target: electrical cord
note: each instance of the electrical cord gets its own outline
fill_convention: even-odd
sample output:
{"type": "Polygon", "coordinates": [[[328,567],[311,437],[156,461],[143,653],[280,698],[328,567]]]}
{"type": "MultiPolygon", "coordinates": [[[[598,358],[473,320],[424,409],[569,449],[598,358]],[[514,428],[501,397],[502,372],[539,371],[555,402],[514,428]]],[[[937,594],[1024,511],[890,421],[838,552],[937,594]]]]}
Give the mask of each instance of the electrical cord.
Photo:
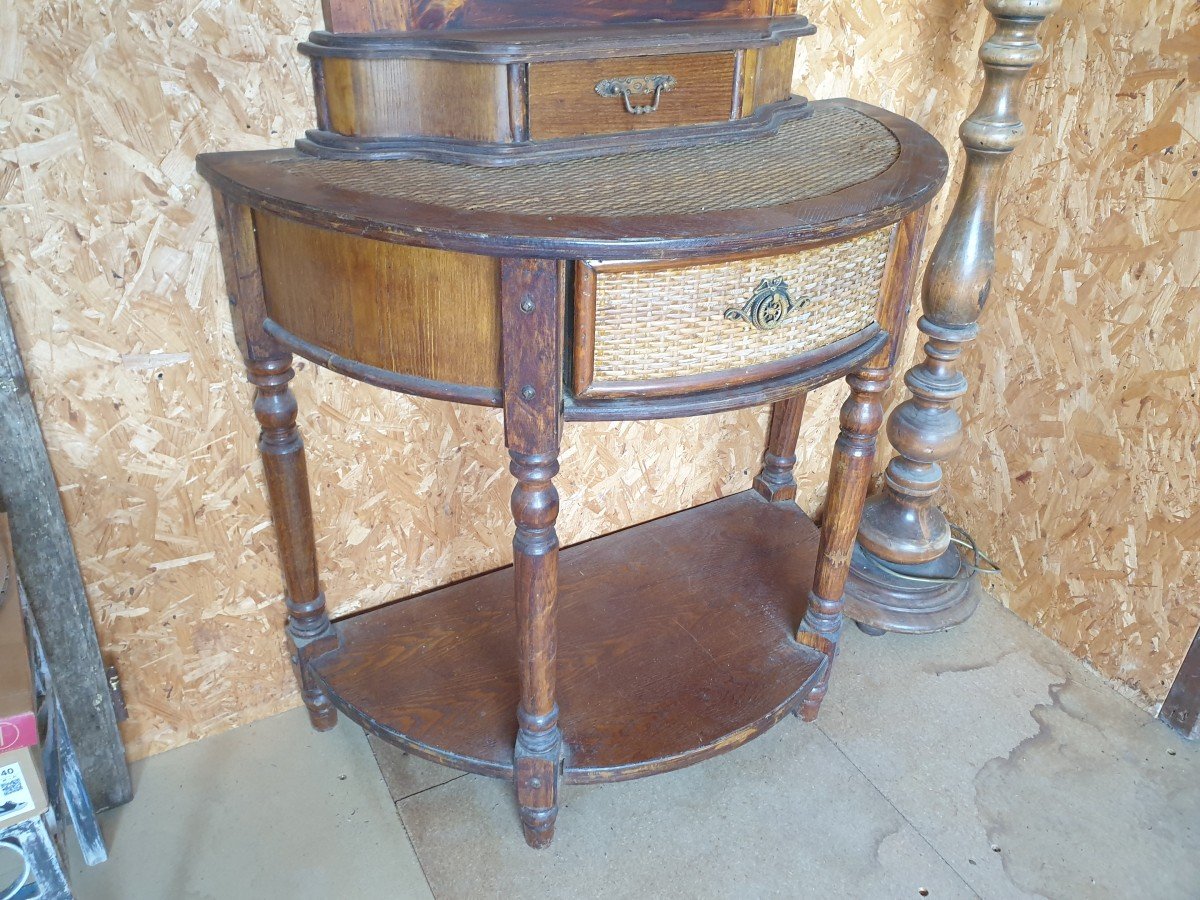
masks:
{"type": "Polygon", "coordinates": [[[982,551],[971,535],[965,529],[951,523],[950,527],[951,535],[950,542],[970,551],[972,559],[968,561],[960,551],[960,570],[952,576],[926,575],[917,575],[902,571],[891,563],[872,555],[872,562],[891,575],[903,580],[932,584],[944,584],[961,580],[962,569],[966,568],[972,574],[995,575],[1001,572],[999,565],[982,551]]]}

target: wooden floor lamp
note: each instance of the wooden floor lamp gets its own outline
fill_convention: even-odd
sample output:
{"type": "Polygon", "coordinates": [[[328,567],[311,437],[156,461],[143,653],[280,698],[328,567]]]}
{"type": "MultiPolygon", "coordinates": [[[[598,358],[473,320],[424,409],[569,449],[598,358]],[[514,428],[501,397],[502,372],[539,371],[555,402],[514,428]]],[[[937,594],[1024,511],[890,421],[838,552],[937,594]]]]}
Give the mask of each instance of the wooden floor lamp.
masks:
{"type": "Polygon", "coordinates": [[[980,52],[986,77],[980,101],[959,131],[968,159],[957,199],[925,274],[922,295],[923,315],[917,326],[926,337],[925,359],[908,371],[904,380],[912,395],[891,412],[886,432],[897,453],[887,466],[883,489],[868,501],[859,532],[846,591],[846,612],[866,633],[928,633],[958,625],[972,614],[981,596],[977,553],[973,562],[960,553],[952,527],[935,502],[942,483],[941,462],[953,456],[962,442],[962,422],[953,404],[968,391],[967,378],[954,366],[963,349],[978,336],[978,320],[989,293],[995,266],[995,222],[1004,166],[1025,134],[1017,103],[1029,71],[1045,57],[1037,34],[1042,23],[1059,9],[1062,0],[983,0],[996,25],[980,52]]]}

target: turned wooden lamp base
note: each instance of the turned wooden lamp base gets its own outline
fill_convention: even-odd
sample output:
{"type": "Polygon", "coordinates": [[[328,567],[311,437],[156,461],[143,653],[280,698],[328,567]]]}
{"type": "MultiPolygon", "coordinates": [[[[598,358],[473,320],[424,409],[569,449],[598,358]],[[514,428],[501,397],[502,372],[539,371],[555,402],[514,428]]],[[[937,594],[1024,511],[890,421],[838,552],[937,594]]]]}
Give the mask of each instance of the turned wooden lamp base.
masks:
{"type": "Polygon", "coordinates": [[[946,582],[932,583],[905,579],[884,568],[876,556],[856,544],[845,590],[845,614],[865,633],[876,636],[887,632],[921,634],[943,631],[965,622],[976,609],[983,594],[978,574],[964,565],[956,546],[952,545],[943,556],[919,566],[888,566],[910,575],[954,579],[946,582]]]}
{"type": "Polygon", "coordinates": [[[1062,0],[983,0],[996,29],[979,50],[986,80],[978,105],[959,131],[968,158],[956,200],[925,273],[921,297],[923,315],[917,326],[927,338],[923,358],[904,377],[911,396],[891,411],[886,432],[897,454],[888,465],[882,492],[867,502],[845,589],[844,613],[868,633],[933,633],[963,623],[977,607],[982,593],[976,568],[965,564],[955,543],[928,562],[950,539],[948,522],[935,505],[942,483],[942,463],[953,457],[962,443],[963,424],[953,404],[967,393],[968,383],[956,364],[963,348],[978,336],[978,320],[988,297],[995,272],[995,230],[1003,167],[1025,133],[1019,114],[1019,94],[1030,69],[1044,57],[1037,33],[1044,20],[1060,8],[1062,0]],[[897,576],[896,572],[950,579],[927,582],[897,576]],[[911,565],[888,564],[896,560],[908,561],[911,565]]]}

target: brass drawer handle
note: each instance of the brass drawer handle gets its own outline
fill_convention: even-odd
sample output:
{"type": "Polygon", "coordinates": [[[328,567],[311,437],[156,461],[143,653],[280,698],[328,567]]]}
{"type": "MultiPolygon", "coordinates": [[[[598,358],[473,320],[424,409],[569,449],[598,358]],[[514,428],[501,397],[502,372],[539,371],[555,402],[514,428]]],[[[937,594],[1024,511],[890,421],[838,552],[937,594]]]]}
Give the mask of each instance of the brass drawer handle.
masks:
{"type": "Polygon", "coordinates": [[[633,115],[643,115],[655,112],[659,107],[662,93],[672,90],[676,85],[676,77],[669,75],[646,75],[607,79],[598,82],[595,87],[596,93],[602,97],[621,97],[627,112],[633,115]],[[653,94],[653,102],[648,105],[635,105],[630,101],[631,94],[644,95],[653,94]]]}
{"type": "Polygon", "coordinates": [[[743,321],[760,330],[773,330],[785,322],[793,312],[803,307],[809,302],[808,298],[793,299],[789,292],[784,278],[763,278],[750,298],[740,307],[731,307],[725,310],[723,318],[733,321],[743,321]]]}

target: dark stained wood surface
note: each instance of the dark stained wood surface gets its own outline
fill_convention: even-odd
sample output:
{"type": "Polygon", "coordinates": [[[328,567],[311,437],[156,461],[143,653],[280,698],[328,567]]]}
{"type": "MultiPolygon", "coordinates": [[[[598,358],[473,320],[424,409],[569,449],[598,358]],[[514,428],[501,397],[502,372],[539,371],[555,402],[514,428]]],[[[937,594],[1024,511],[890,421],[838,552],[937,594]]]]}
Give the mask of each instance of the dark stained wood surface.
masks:
{"type": "MultiPolygon", "coordinates": [[[[775,402],[799,391],[809,391],[842,377],[876,353],[887,341],[888,334],[873,326],[855,338],[835,348],[825,348],[813,356],[800,357],[782,373],[758,373],[763,379],[709,390],[689,389],[687,394],[669,397],[598,399],[566,397],[563,418],[568,421],[609,421],[676,417],[707,414],[775,402]]],[[[488,406],[502,406],[501,391],[403,375],[342,357],[308,341],[303,341],[267,318],[264,330],[287,349],[331,370],[376,386],[418,396],[488,406]]]]}
{"type": "Polygon", "coordinates": [[[913,212],[902,221],[894,234],[890,258],[884,276],[878,320],[889,332],[898,337],[889,344],[889,352],[886,357],[882,356],[873,363],[878,367],[890,367],[894,365],[900,348],[900,338],[909,319],[914,297],[921,256],[928,224],[929,210],[927,206],[913,212]]]}
{"type": "Polygon", "coordinates": [[[415,396],[493,407],[502,407],[502,391],[498,388],[485,388],[403,374],[373,366],[342,356],[316,344],[299,338],[268,318],[264,323],[264,330],[288,350],[330,370],[368,384],[415,396]]]}
{"type": "MultiPolygon", "coordinates": [[[[582,61],[536,63],[528,66],[530,139],[535,141],[594,134],[625,132],[727,121],[731,118],[734,89],[734,52],[727,51],[657,56],[634,56],[582,61]],[[595,92],[596,85],[603,80],[652,75],[669,75],[676,79],[675,88],[661,94],[656,111],[638,115],[628,113],[620,97],[602,97],[595,92]]],[[[629,102],[639,105],[652,104],[652,97],[632,94],[629,102]]]]}
{"type": "Polygon", "coordinates": [[[669,22],[597,27],[367,33],[314,32],[299,48],[312,60],[318,127],[298,145],[317,155],[335,158],[416,158],[497,165],[529,160],[612,153],[612,135],[640,134],[640,143],[657,146],[685,146],[704,141],[759,137],[776,129],[787,115],[809,113],[802,102],[773,106],[788,100],[796,39],[815,30],[803,16],[764,19],[669,22]],[[606,78],[661,73],[675,76],[678,83],[655,112],[644,116],[629,113],[620,99],[596,95],[595,84],[606,78]],[[752,54],[748,67],[741,64],[745,52],[752,54]]]}
{"type": "Polygon", "coordinates": [[[753,486],[765,499],[775,502],[794,500],[797,492],[797,485],[794,478],[794,467],[796,463],[796,450],[799,432],[802,425],[807,393],[800,393],[773,404],[763,467],[754,480],[753,486]]]}
{"type": "Polygon", "coordinates": [[[1200,631],[1194,639],[1159,713],[1159,718],[1186,738],[1193,740],[1200,740],[1200,631]]]}
{"type": "Polygon", "coordinates": [[[848,373],[886,347],[889,334],[872,325],[852,338],[796,359],[788,370],[770,375],[758,373],[762,379],[706,390],[692,389],[680,395],[664,396],[608,398],[567,397],[564,418],[569,421],[607,421],[664,418],[707,414],[775,402],[801,391],[811,391],[848,373]]]}
{"type": "MultiPolygon", "coordinates": [[[[887,391],[912,296],[912,280],[927,222],[927,206],[906,217],[896,231],[876,319],[889,327],[889,339],[867,363],[846,378],[851,392],[840,411],[840,430],[834,446],[813,588],[798,640],[819,639],[837,646],[844,625],[845,587],[875,458],[877,435],[883,421],[882,395],[887,391]]],[[[805,702],[801,714],[807,721],[815,718],[828,687],[829,671],[805,702]]]]}
{"type": "Polygon", "coordinates": [[[288,612],[287,630],[294,649],[293,663],[313,728],[327,732],[336,725],[336,711],[312,677],[308,665],[310,658],[337,646],[337,639],[326,611],[325,597],[319,583],[310,495],[303,442],[296,426],[297,404],[288,384],[295,375],[290,354],[274,358],[245,360],[249,381],[256,386],[254,410],[261,427],[259,445],[285,588],[284,602],[288,612]]]}
{"type": "MultiPolygon", "coordinates": [[[[852,392],[840,410],[840,431],[834,447],[813,587],[803,623],[797,637],[800,642],[811,639],[837,646],[843,627],[843,592],[856,532],[871,475],[876,446],[876,436],[884,418],[879,395],[888,387],[891,369],[865,368],[847,377],[852,392]]],[[[807,721],[815,720],[828,687],[830,673],[827,669],[820,682],[803,704],[801,715],[807,721]]]]}
{"type": "Polygon", "coordinates": [[[328,115],[322,117],[323,101],[318,100],[318,119],[326,121],[319,129],[307,131],[295,146],[306,154],[326,159],[359,160],[418,159],[436,162],[487,167],[510,167],[559,162],[599,156],[625,155],[649,150],[705,146],[773,136],[786,122],[811,117],[813,109],[805,97],[792,97],[758,107],[738,119],[702,124],[609,133],[587,134],[550,140],[529,141],[525,91],[521,86],[528,66],[514,63],[510,68],[508,111],[513,142],[478,141],[423,135],[396,137],[372,137],[350,136],[328,130],[328,115]]]}
{"type": "Polygon", "coordinates": [[[563,743],[556,700],[556,679],[559,540],[555,528],[560,502],[552,480],[559,470],[558,454],[562,428],[563,355],[566,265],[552,260],[504,259],[501,268],[504,376],[503,380],[505,439],[515,484],[510,500],[514,522],[513,567],[520,695],[515,714],[519,725],[514,754],[516,791],[525,839],[534,848],[546,847],[552,838],[557,814],[563,743]]]}
{"type": "Polygon", "coordinates": [[[536,26],[585,26],[609,23],[637,23],[762,17],[772,15],[792,15],[795,11],[795,0],[645,0],[637,4],[624,0],[586,0],[568,3],[557,0],[321,0],[325,27],[334,32],[353,32],[523,27],[536,26]]]}
{"type": "Polygon", "coordinates": [[[743,115],[747,115],[756,108],[784,100],[791,95],[791,86],[796,54],[796,40],[792,39],[775,45],[770,45],[748,52],[755,54],[753,74],[747,74],[747,78],[752,78],[752,84],[742,91],[743,115]]]}
{"type": "Polygon", "coordinates": [[[340,134],[367,137],[427,135],[470,141],[513,141],[507,66],[499,64],[460,63],[431,59],[400,59],[372,60],[329,58],[317,62],[322,71],[323,94],[317,101],[325,105],[329,129],[340,134]]]}
{"type": "MultiPolygon", "coordinates": [[[[565,180],[580,162],[595,165],[597,160],[540,165],[546,184],[566,185],[580,197],[595,196],[600,189],[615,191],[611,214],[565,214],[550,204],[533,214],[504,208],[481,208],[479,202],[460,206],[419,203],[405,197],[402,187],[420,180],[406,177],[386,197],[373,190],[358,190],[302,174],[334,163],[308,158],[294,150],[205,154],[198,158],[198,169],[214,186],[246,204],[295,220],[321,224],[331,229],[421,246],[488,254],[636,260],[688,257],[770,249],[857,234],[895,222],[930,199],[946,175],[947,155],[930,135],[908,120],[853,101],[819,104],[812,120],[819,131],[821,110],[852,109],[880,124],[899,144],[897,158],[880,174],[831,193],[791,202],[671,214],[653,214],[639,197],[637,214],[620,214],[622,188],[635,198],[645,191],[647,181],[626,185],[577,183],[565,180]]],[[[627,158],[642,166],[655,154],[680,154],[686,150],[647,151],[627,158]]],[[[440,164],[398,160],[433,175],[440,164]]],[[[461,167],[456,168],[455,177],[482,177],[461,167]]],[[[764,154],[772,138],[755,145],[764,154]]],[[[800,151],[788,142],[788,158],[800,151]]],[[[479,182],[480,197],[487,196],[484,182],[479,182]]],[[[725,184],[724,189],[732,192],[738,185],[725,184]]],[[[672,165],[677,157],[661,157],[672,165]]]]}
{"type": "Polygon", "coordinates": [[[346,33],[314,32],[297,48],[306,56],[375,59],[404,57],[507,64],[605,58],[615,56],[693,52],[779,46],[788,41],[815,33],[815,29],[803,15],[725,20],[703,20],[562,28],[555,27],[376,33],[346,33]]]}
{"type": "MultiPolygon", "coordinates": [[[[289,151],[203,155],[198,168],[215,187],[234,321],[257,397],[264,461],[288,587],[289,626],[306,703],[318,728],[332,724],[331,705],[411,752],[453,767],[513,780],[526,842],[543,847],[552,839],[562,781],[593,783],[638,777],[685,766],[748,741],[790,712],[816,715],[842,625],[842,590],[882,416],[878,397],[886,387],[909,295],[899,286],[918,239],[925,206],[946,175],[947,158],[935,140],[912,122],[849,100],[808,107],[792,99],[792,115],[772,138],[495,168],[444,165],[427,159],[328,160],[289,151]],[[318,582],[304,462],[289,382],[292,347],[358,378],[402,390],[503,405],[513,488],[514,566],[330,624],[318,582]],[[835,242],[904,220],[894,245],[875,322],[850,337],[783,362],[680,382],[657,394],[641,383],[636,396],[564,396],[566,288],[573,264],[656,267],[835,242]],[[556,533],[559,442],[563,421],[691,415],[786,399],[771,431],[764,496],[753,490],[561,551],[556,533]],[[786,495],[803,392],[849,374],[822,535],[786,495]],[[464,348],[465,320],[496,309],[476,343],[464,348]]],[[[729,71],[721,114],[731,116],[787,85],[769,48],[758,48],[729,71]]],[[[524,76],[539,64],[511,63],[501,84],[508,132],[538,134],[536,102],[519,111],[511,101],[525,90],[544,98],[524,76]]],[[[468,1],[495,11],[505,4],[468,1]]],[[[331,97],[325,74],[316,83],[331,97]]]]}
{"type": "Polygon", "coordinates": [[[329,730],[336,722],[336,712],[314,680],[308,665],[309,657],[337,647],[337,639],[326,613],[325,598],[318,582],[311,506],[303,441],[296,426],[297,404],[288,384],[294,376],[291,355],[266,330],[266,306],[252,210],[214,191],[214,211],[225,271],[226,289],[235,336],[251,383],[256,387],[254,411],[261,428],[259,443],[285,586],[284,602],[288,612],[287,633],[294,652],[292,658],[310,720],[316,730],[329,730]]]}
{"type": "Polygon", "coordinates": [[[519,63],[512,63],[507,65],[509,128],[513,141],[519,144],[529,141],[528,89],[528,65],[519,63]]]}
{"type": "Polygon", "coordinates": [[[492,397],[500,385],[500,261],[492,257],[414,247],[367,239],[301,224],[259,212],[255,216],[266,316],[291,334],[334,355],[405,376],[472,387],[492,397]]]}
{"type": "MultiPolygon", "coordinates": [[[[815,525],[792,503],[771,504],[749,491],[563,550],[560,555],[557,698],[567,747],[565,780],[575,783],[615,781],[685,766],[742,744],[800,705],[828,657],[793,640],[812,581],[817,539],[815,525]]],[[[367,728],[415,754],[460,769],[511,779],[518,687],[512,569],[508,568],[339,621],[342,648],[317,659],[315,669],[340,708],[367,728]]]]}
{"type": "Polygon", "coordinates": [[[263,323],[267,317],[252,209],[213,190],[214,217],[221,250],[225,288],[235,340],[244,359],[263,359],[279,355],[280,347],[264,330],[263,323]]]}

